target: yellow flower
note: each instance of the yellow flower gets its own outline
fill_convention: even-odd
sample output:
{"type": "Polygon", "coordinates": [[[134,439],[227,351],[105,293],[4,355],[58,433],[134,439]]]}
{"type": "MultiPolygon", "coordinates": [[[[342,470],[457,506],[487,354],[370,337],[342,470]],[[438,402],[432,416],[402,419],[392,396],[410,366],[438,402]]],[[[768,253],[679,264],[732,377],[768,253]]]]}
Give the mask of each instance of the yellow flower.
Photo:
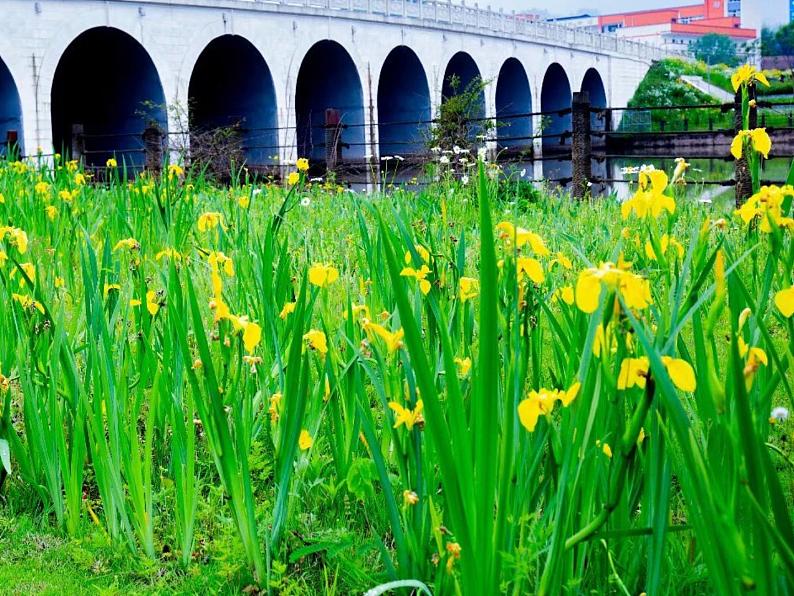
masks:
{"type": "Polygon", "coordinates": [[[153,290],[149,290],[146,295],[147,309],[151,316],[155,316],[160,308],[160,304],[157,298],[157,293],[153,290]]]}
{"type": "Polygon", "coordinates": [[[49,206],[45,207],[45,211],[47,216],[51,221],[55,220],[58,214],[58,210],[55,206],[51,205],[47,205],[49,206]]]}
{"type": "MultiPolygon", "coordinates": [[[[424,246],[416,244],[414,248],[416,252],[424,263],[429,263],[430,259],[430,254],[428,250],[424,246]]],[[[404,261],[406,265],[410,265],[413,260],[413,256],[410,250],[405,253],[404,257],[404,261]]]]}
{"type": "Polygon", "coordinates": [[[578,394],[581,386],[580,382],[576,382],[566,391],[544,389],[530,391],[527,398],[523,400],[519,403],[518,410],[519,419],[522,425],[530,432],[534,432],[540,415],[548,415],[552,412],[555,401],[560,401],[564,407],[568,407],[578,394]]]}
{"type": "MultiPolygon", "coordinates": [[[[674,238],[670,237],[665,233],[660,240],[660,246],[662,254],[666,256],[668,252],[668,248],[672,248],[676,251],[678,258],[682,258],[684,254],[684,247],[674,238]]],[[[652,260],[658,261],[657,255],[655,253],[652,243],[647,239],[645,246],[645,252],[647,257],[652,260]]]]}
{"type": "Polygon", "coordinates": [[[417,504],[419,500],[418,495],[413,491],[407,489],[403,491],[403,503],[405,507],[412,506],[417,504]]]}
{"type": "Polygon", "coordinates": [[[256,323],[246,321],[243,326],[243,341],[245,349],[251,355],[261,341],[262,333],[261,327],[256,323]]]}
{"type": "Polygon", "coordinates": [[[300,178],[300,174],[297,172],[291,172],[288,176],[287,181],[288,185],[293,186],[299,182],[300,178]]]}
{"type": "Polygon", "coordinates": [[[54,287],[57,289],[65,287],[65,280],[62,278],[64,277],[56,276],[54,282],[54,287]]]}
{"type": "Polygon", "coordinates": [[[734,158],[739,159],[742,157],[744,148],[748,140],[753,149],[764,156],[765,160],[769,158],[769,154],[772,146],[771,140],[765,128],[758,128],[751,130],[741,130],[734,138],[731,144],[730,151],[734,158]]]}
{"type": "Polygon", "coordinates": [[[287,316],[295,311],[296,305],[298,303],[294,302],[289,302],[284,305],[279,315],[282,320],[286,320],[287,316]]]}
{"type": "Polygon", "coordinates": [[[61,190],[58,194],[59,198],[63,201],[67,203],[72,203],[75,197],[79,192],[76,190],[72,192],[68,190],[61,190]]]}
{"type": "Polygon", "coordinates": [[[112,169],[117,167],[117,160],[113,158],[109,158],[106,162],[106,167],[112,169]]]}
{"type": "Polygon", "coordinates": [[[0,193],[0,204],[4,204],[5,203],[5,199],[2,193],[0,193]]]}
{"type": "Polygon", "coordinates": [[[640,276],[615,266],[611,263],[602,263],[599,268],[591,268],[583,270],[579,275],[575,292],[576,302],[579,309],[588,314],[593,313],[597,309],[601,294],[603,288],[618,291],[625,301],[628,308],[637,309],[644,309],[653,302],[648,281],[640,276]]]}
{"type": "Polygon", "coordinates": [[[561,252],[558,252],[556,256],[549,263],[549,268],[556,264],[560,264],[564,268],[568,270],[572,270],[572,263],[570,259],[561,252]]]}
{"type": "Polygon", "coordinates": [[[446,549],[449,554],[449,557],[446,564],[447,572],[451,573],[454,566],[454,562],[460,558],[462,549],[459,543],[455,542],[450,542],[446,544],[446,549]]]}
{"type": "Polygon", "coordinates": [[[458,376],[462,378],[467,376],[471,368],[472,364],[471,359],[468,357],[464,358],[456,357],[455,356],[454,361],[457,367],[458,376]]]}
{"type": "Polygon", "coordinates": [[[610,459],[614,456],[613,455],[611,448],[608,443],[602,443],[601,448],[602,452],[610,459]]]}
{"type": "Polygon", "coordinates": [[[685,177],[686,170],[692,165],[683,158],[680,157],[675,159],[676,165],[672,177],[671,184],[686,184],[685,177]]]}
{"type": "Polygon", "coordinates": [[[748,85],[759,82],[765,86],[769,87],[769,83],[765,75],[749,64],[744,64],[735,71],[731,78],[732,85],[735,92],[738,92],[739,88],[744,85],[748,85]]]}
{"type": "Polygon", "coordinates": [[[124,249],[131,251],[136,251],[140,250],[141,246],[137,240],[133,238],[129,238],[118,241],[113,249],[113,252],[124,249]]]}
{"type": "Polygon", "coordinates": [[[305,451],[309,449],[313,446],[314,441],[312,437],[306,429],[302,429],[299,438],[299,446],[301,450],[305,451]]]}
{"type": "Polygon", "coordinates": [[[573,286],[564,286],[555,291],[555,296],[559,297],[564,303],[570,306],[574,304],[575,300],[575,294],[573,286]]]}
{"type": "Polygon", "coordinates": [[[308,277],[310,283],[318,287],[323,288],[327,287],[338,279],[339,273],[337,269],[330,265],[315,263],[309,268],[308,277]]]}
{"type": "Polygon", "coordinates": [[[199,232],[205,232],[220,226],[225,229],[223,221],[223,214],[219,212],[206,212],[200,215],[197,224],[199,232]]]}
{"type": "Polygon", "coordinates": [[[794,285],[786,289],[776,292],[774,300],[778,309],[785,318],[790,318],[794,313],[794,285]]]}
{"type": "Polygon", "coordinates": [[[400,275],[406,277],[414,277],[419,283],[420,290],[423,295],[427,295],[431,288],[431,284],[426,278],[430,271],[427,265],[423,265],[419,270],[410,267],[406,267],[401,271],[400,275]]]}
{"type": "Polygon", "coordinates": [[[393,353],[403,346],[404,331],[402,328],[392,333],[379,324],[370,322],[369,320],[364,319],[363,328],[368,334],[371,333],[381,338],[386,343],[389,353],[393,353]]]}
{"type": "Polygon", "coordinates": [[[665,209],[671,214],[675,212],[676,205],[674,199],[663,192],[667,189],[668,179],[667,174],[662,170],[657,170],[652,166],[647,166],[640,170],[639,177],[639,188],[633,197],[622,204],[621,211],[622,216],[625,220],[633,213],[640,218],[650,217],[658,218],[665,209]]]}
{"type": "Polygon", "coordinates": [[[520,248],[528,243],[533,252],[539,256],[548,256],[550,252],[541,236],[535,233],[520,227],[516,227],[510,222],[502,221],[495,227],[499,232],[499,237],[509,243],[515,244],[516,248],[520,248]]]}
{"type": "Polygon", "coordinates": [[[461,301],[465,302],[478,296],[479,292],[479,279],[468,277],[461,277],[459,281],[459,293],[461,301]]]}
{"type": "Polygon", "coordinates": [[[688,362],[682,359],[678,359],[667,356],[662,356],[661,359],[674,385],[683,391],[690,392],[694,392],[696,388],[696,381],[694,369],[688,362]]]}
{"type": "Polygon", "coordinates": [[[764,233],[771,233],[775,227],[783,227],[794,230],[794,219],[784,216],[784,200],[794,197],[794,187],[787,185],[781,187],[774,185],[770,186],[762,186],[759,191],[753,195],[734,213],[740,217],[745,224],[749,224],[756,218],[761,218],[759,230],[764,233]]]}
{"type": "Polygon", "coordinates": [[[43,195],[48,193],[50,188],[49,184],[43,181],[40,181],[35,184],[34,189],[35,193],[43,195]]]}
{"type": "Polygon", "coordinates": [[[404,424],[409,431],[412,430],[415,424],[421,424],[424,420],[422,416],[423,402],[421,399],[416,402],[414,409],[407,408],[396,402],[391,402],[387,405],[395,412],[395,420],[394,429],[404,424]]]}
{"type": "Polygon", "coordinates": [[[156,261],[160,261],[164,258],[169,258],[175,261],[181,261],[182,256],[179,252],[172,248],[165,248],[156,254],[155,259],[156,261]]]}
{"type": "Polygon", "coordinates": [[[169,164],[167,171],[169,180],[175,177],[180,177],[184,175],[184,169],[180,165],[176,164],[169,164]]]}
{"type": "Polygon", "coordinates": [[[20,304],[21,307],[26,310],[31,310],[35,309],[44,315],[45,310],[42,304],[35,300],[31,297],[27,295],[23,295],[16,293],[12,294],[12,299],[20,304]]]}
{"type": "Polygon", "coordinates": [[[618,377],[617,386],[618,390],[625,390],[636,386],[641,388],[645,388],[649,367],[649,362],[648,358],[643,356],[639,358],[627,358],[622,361],[618,377]]]}
{"type": "Polygon", "coordinates": [[[121,288],[119,284],[110,284],[106,283],[104,287],[104,297],[107,298],[107,297],[111,291],[120,291],[121,288]]]}
{"type": "Polygon", "coordinates": [[[239,206],[243,209],[247,209],[250,205],[250,197],[246,196],[242,196],[238,198],[238,202],[239,206]]]}
{"type": "Polygon", "coordinates": [[[28,247],[28,236],[21,228],[5,227],[0,226],[0,240],[8,237],[9,242],[16,247],[20,254],[26,254],[28,247]]]}
{"type": "Polygon", "coordinates": [[[76,172],[74,178],[74,183],[79,186],[80,185],[84,185],[86,182],[86,178],[84,174],[80,172],[76,172]]]}
{"type": "Polygon", "coordinates": [[[309,167],[309,162],[307,158],[299,158],[296,163],[296,166],[299,172],[304,172],[308,171],[309,167]]]}
{"type": "Polygon", "coordinates": [[[328,347],[325,333],[315,329],[311,329],[310,331],[303,335],[303,339],[311,349],[315,350],[321,354],[324,355],[328,353],[328,347]]]}
{"type": "Polygon", "coordinates": [[[529,257],[518,257],[516,260],[516,267],[518,276],[526,275],[534,284],[543,284],[545,277],[541,263],[536,259],[529,257]]]}

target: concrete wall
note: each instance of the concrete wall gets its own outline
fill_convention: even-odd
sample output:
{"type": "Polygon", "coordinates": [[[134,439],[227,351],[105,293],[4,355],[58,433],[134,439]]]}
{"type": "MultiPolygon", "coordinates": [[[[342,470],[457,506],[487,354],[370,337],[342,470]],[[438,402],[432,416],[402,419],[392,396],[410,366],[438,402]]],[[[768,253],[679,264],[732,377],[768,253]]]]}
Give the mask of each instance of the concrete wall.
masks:
{"type": "MultiPolygon", "coordinates": [[[[497,80],[505,61],[513,57],[525,70],[533,106],[537,106],[547,68],[555,62],[564,70],[572,90],[580,89],[586,71],[595,69],[603,81],[608,105],[624,106],[647,70],[653,51],[635,44],[545,25],[519,24],[478,10],[475,26],[468,11],[460,23],[453,18],[453,4],[411,3],[411,10],[426,11],[420,19],[398,14],[376,14],[366,9],[336,8],[230,0],[172,0],[168,2],[114,0],[0,0],[0,55],[16,85],[21,100],[24,140],[29,153],[39,146],[47,152],[53,145],[51,94],[57,69],[67,48],[79,35],[95,27],[110,27],[125,33],[141,45],[157,74],[164,98],[170,106],[187,106],[190,80],[200,56],[212,41],[224,35],[235,35],[247,40],[263,59],[272,80],[280,159],[292,160],[298,157],[296,94],[302,64],[310,49],[323,40],[334,40],[334,65],[347,64],[344,88],[354,88],[357,77],[361,94],[351,105],[355,109],[351,119],[364,119],[354,140],[364,143],[356,154],[378,154],[378,84],[400,88],[393,78],[403,76],[399,67],[382,71],[387,56],[398,46],[409,47],[424,70],[433,114],[441,101],[444,74],[452,57],[460,51],[470,56],[483,79],[491,82],[485,91],[484,106],[487,116],[495,115],[497,80]],[[442,8],[449,11],[447,22],[438,16],[442,8]],[[504,32],[514,26],[515,33],[504,32]]],[[[141,64],[132,65],[128,54],[112,54],[110,59],[132,88],[141,81],[141,64]]],[[[107,75],[89,59],[76,84],[98,89],[107,75]]],[[[175,109],[168,112],[168,129],[172,134],[186,128],[175,109]]],[[[415,63],[413,83],[406,85],[405,98],[412,97],[422,86],[415,63]]],[[[413,106],[408,112],[427,114],[426,106],[413,106]]],[[[394,106],[383,105],[385,113],[396,114],[394,106]]],[[[261,69],[252,69],[252,76],[264,76],[261,69]]],[[[339,73],[328,73],[330,82],[339,73]]],[[[312,79],[315,90],[321,81],[312,79]]],[[[537,117],[531,130],[538,130],[537,117]]]]}

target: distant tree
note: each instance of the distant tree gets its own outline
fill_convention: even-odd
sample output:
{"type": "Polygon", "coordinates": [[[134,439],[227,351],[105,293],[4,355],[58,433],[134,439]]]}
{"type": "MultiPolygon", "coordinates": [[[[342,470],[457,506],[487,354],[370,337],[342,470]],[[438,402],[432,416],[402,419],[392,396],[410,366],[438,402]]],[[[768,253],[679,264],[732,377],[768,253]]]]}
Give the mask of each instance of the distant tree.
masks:
{"type": "Polygon", "coordinates": [[[736,47],[733,41],[727,35],[715,34],[714,33],[705,35],[692,44],[691,49],[696,59],[701,60],[710,64],[725,64],[729,66],[735,66],[738,62],[736,47]]]}
{"type": "Polygon", "coordinates": [[[781,54],[776,36],[777,31],[766,27],[762,29],[761,38],[761,56],[777,56],[781,54]]]}
{"type": "Polygon", "coordinates": [[[776,45],[777,55],[791,56],[794,55],[794,23],[789,23],[779,28],[774,34],[776,45]]]}

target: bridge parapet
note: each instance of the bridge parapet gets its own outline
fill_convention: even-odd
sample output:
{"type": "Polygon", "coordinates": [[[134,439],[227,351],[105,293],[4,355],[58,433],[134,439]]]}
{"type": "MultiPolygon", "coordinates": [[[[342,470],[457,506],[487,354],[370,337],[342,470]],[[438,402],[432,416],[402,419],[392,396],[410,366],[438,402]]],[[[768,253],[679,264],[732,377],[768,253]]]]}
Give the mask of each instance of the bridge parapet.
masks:
{"type": "MultiPolygon", "coordinates": [[[[515,40],[539,43],[545,42],[555,46],[566,45],[581,50],[588,50],[598,53],[609,53],[625,57],[651,61],[669,57],[671,53],[657,46],[620,38],[612,35],[572,28],[544,21],[531,21],[516,15],[514,11],[506,14],[503,10],[493,11],[490,6],[482,8],[476,3],[468,4],[463,0],[459,3],[448,0],[170,0],[169,5],[195,6],[241,10],[254,10],[305,15],[342,17],[357,20],[402,21],[408,24],[447,31],[475,32],[481,35],[506,35],[515,40]]],[[[116,0],[138,4],[162,4],[162,0],[116,0]]]]}

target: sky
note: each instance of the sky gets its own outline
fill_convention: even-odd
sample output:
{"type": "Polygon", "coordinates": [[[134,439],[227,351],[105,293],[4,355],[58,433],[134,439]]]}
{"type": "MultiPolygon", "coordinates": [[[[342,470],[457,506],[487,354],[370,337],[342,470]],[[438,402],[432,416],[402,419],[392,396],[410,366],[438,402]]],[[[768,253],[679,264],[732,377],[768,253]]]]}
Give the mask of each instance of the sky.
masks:
{"type": "Polygon", "coordinates": [[[592,14],[605,14],[624,11],[699,3],[699,0],[604,0],[600,2],[593,0],[490,0],[490,2],[480,0],[480,5],[491,3],[492,7],[502,7],[506,10],[514,10],[522,12],[528,12],[532,9],[546,10],[555,15],[569,15],[584,12],[592,14]]]}

